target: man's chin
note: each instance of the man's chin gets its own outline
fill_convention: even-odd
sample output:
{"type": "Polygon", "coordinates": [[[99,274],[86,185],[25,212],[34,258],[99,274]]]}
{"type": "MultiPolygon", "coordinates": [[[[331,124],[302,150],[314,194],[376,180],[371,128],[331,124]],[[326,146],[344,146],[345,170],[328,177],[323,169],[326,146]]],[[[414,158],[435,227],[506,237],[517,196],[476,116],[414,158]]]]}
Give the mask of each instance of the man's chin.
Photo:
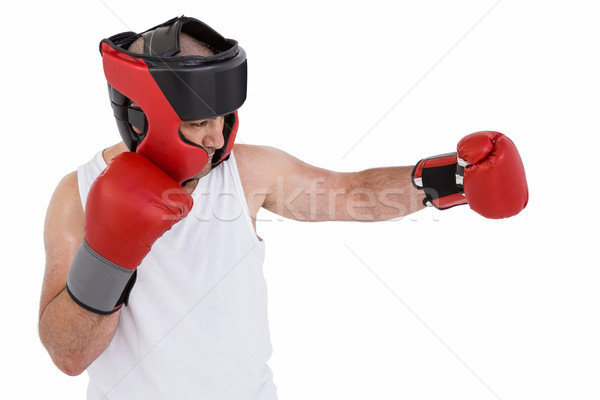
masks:
{"type": "Polygon", "coordinates": [[[212,157],[210,157],[207,162],[204,168],[196,175],[189,179],[199,179],[205,176],[211,171],[212,167],[212,157]]]}

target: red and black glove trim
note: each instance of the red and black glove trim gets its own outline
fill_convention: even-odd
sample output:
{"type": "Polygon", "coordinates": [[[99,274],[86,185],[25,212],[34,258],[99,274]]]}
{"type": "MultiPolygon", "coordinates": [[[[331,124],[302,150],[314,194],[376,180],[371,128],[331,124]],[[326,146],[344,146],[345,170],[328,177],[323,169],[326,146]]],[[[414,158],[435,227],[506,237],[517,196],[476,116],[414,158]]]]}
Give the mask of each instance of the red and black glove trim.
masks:
{"type": "Polygon", "coordinates": [[[422,203],[426,206],[433,206],[442,210],[468,203],[463,193],[462,182],[462,178],[464,174],[464,166],[459,163],[456,152],[427,158],[420,160],[415,166],[412,173],[412,182],[415,187],[425,192],[426,197],[422,203]]]}

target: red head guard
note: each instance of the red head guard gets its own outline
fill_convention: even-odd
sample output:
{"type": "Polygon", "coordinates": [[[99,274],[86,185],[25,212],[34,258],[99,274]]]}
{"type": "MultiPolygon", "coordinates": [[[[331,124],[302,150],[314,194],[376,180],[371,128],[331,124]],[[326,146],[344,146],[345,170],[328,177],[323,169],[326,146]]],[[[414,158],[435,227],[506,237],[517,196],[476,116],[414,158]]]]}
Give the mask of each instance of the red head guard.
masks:
{"type": "Polygon", "coordinates": [[[178,182],[183,182],[197,174],[205,167],[208,157],[206,150],[200,146],[185,139],[179,129],[182,121],[207,119],[225,115],[224,146],[215,152],[212,163],[213,167],[227,158],[232,150],[238,126],[237,109],[245,102],[247,82],[247,64],[244,50],[233,40],[224,38],[210,27],[193,18],[181,17],[166,22],[141,34],[125,32],[103,40],[100,45],[105,75],[108,82],[111,101],[121,136],[130,150],[143,154],[178,182]],[[178,57],[180,32],[189,34],[210,48],[216,55],[208,57],[196,56],[178,57]],[[135,54],[125,50],[140,36],[144,37],[144,54],[135,54]],[[132,102],[136,103],[142,110],[130,106],[132,102]],[[133,129],[133,125],[143,132],[137,134],[133,129]]]}

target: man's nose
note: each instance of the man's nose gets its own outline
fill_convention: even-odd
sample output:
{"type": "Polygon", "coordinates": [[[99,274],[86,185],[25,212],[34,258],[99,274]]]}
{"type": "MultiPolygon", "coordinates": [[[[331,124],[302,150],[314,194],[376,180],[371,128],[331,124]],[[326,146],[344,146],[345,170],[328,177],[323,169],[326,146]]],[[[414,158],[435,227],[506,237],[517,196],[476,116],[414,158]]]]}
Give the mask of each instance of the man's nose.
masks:
{"type": "Polygon", "coordinates": [[[224,145],[223,129],[221,125],[217,123],[213,123],[215,124],[210,124],[210,128],[208,132],[201,142],[204,147],[212,147],[216,149],[221,149],[224,145]]]}

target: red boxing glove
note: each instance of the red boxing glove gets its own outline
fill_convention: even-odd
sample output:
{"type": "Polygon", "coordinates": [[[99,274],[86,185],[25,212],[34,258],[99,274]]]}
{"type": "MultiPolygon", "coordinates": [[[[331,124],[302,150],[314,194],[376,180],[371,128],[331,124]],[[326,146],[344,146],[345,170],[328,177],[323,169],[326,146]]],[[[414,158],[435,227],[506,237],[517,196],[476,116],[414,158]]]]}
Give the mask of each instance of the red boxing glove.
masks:
{"type": "Polygon", "coordinates": [[[528,202],[528,189],[524,167],[518,151],[514,143],[506,136],[499,132],[487,131],[472,133],[464,138],[457,144],[458,158],[458,165],[464,167],[463,189],[470,208],[485,217],[498,219],[514,216],[524,209],[528,202]]]}
{"type": "Polygon", "coordinates": [[[87,197],[85,219],[85,237],[73,260],[67,279],[67,289],[74,301],[83,307],[99,314],[109,314],[119,309],[126,301],[135,281],[135,271],[155,241],[180,220],[188,214],[193,204],[192,197],[175,181],[146,158],[137,153],[127,152],[117,155],[92,185],[87,197]]]}
{"type": "Polygon", "coordinates": [[[524,168],[519,154],[513,142],[502,133],[490,131],[483,131],[471,134],[462,139],[457,146],[458,153],[450,153],[421,160],[414,168],[412,176],[413,184],[426,192],[425,205],[445,209],[458,205],[467,204],[475,211],[484,217],[498,219],[517,215],[528,203],[528,191],[524,168]]]}

